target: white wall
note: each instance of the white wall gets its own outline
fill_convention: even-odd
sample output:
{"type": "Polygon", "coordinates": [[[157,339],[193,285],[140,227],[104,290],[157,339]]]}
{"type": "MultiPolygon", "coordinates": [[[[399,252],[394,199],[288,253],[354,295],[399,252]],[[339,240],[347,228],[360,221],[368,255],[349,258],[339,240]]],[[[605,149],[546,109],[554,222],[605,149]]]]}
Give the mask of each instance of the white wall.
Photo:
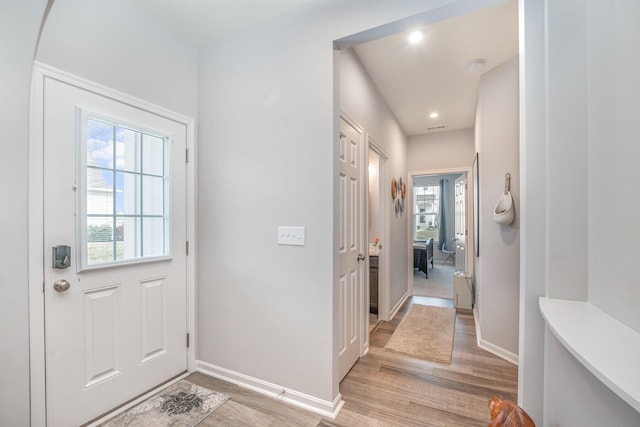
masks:
{"type": "Polygon", "coordinates": [[[376,237],[379,237],[383,235],[383,225],[381,221],[382,219],[380,213],[380,185],[379,181],[380,173],[380,166],[381,160],[377,153],[370,149],[369,150],[368,173],[369,178],[368,191],[369,198],[368,201],[368,242],[373,243],[376,237]]]}
{"type": "Polygon", "coordinates": [[[479,256],[476,260],[476,297],[481,338],[485,342],[514,355],[518,354],[519,286],[519,222],[519,163],[518,140],[519,136],[518,97],[518,58],[514,57],[482,75],[479,92],[476,122],[476,148],[479,155],[479,256]],[[511,189],[515,210],[515,219],[511,225],[500,225],[493,221],[493,209],[503,192],[506,172],[511,174],[511,189]]]}
{"type": "MultiPolygon", "coordinates": [[[[389,184],[383,187],[383,191],[390,190],[390,181],[393,176],[397,179],[401,176],[406,183],[406,136],[359,59],[352,49],[347,49],[340,52],[340,108],[363,127],[366,132],[388,153],[389,157],[386,162],[386,174],[389,184]]],[[[383,244],[384,255],[390,258],[389,271],[384,272],[387,282],[390,286],[389,302],[390,308],[395,307],[407,292],[407,237],[406,228],[409,220],[408,207],[409,199],[405,199],[405,211],[400,214],[396,214],[394,206],[391,202],[383,208],[387,209],[385,214],[390,220],[390,231],[383,244]]]]}
{"type": "Polygon", "coordinates": [[[198,47],[181,40],[134,7],[132,2],[125,0],[56,0],[51,10],[43,31],[36,59],[41,62],[193,118],[197,116],[198,47]]]}
{"type": "Polygon", "coordinates": [[[637,304],[640,300],[640,277],[638,273],[638,243],[640,239],[640,223],[632,213],[640,207],[640,189],[637,178],[637,170],[640,159],[640,146],[636,143],[640,130],[638,99],[640,95],[640,80],[637,75],[640,65],[640,55],[626,55],[640,41],[640,29],[637,24],[640,14],[640,2],[619,1],[613,2],[614,8],[591,0],[587,13],[587,66],[588,74],[587,97],[589,101],[587,110],[588,124],[588,234],[588,300],[640,333],[640,317],[637,304]]]}
{"type": "MultiPolygon", "coordinates": [[[[474,128],[447,131],[442,131],[425,134],[408,136],[407,162],[409,172],[449,169],[471,169],[475,155],[474,128]]],[[[468,230],[468,236],[466,242],[467,248],[473,248],[473,221],[469,217],[468,230]]],[[[438,249],[434,247],[434,260],[444,260],[447,256],[438,249]]],[[[455,231],[454,220],[449,221],[451,225],[448,230],[451,236],[449,240],[453,238],[455,231]]],[[[468,191],[472,191],[472,181],[468,179],[468,191]]],[[[455,199],[455,191],[450,189],[450,194],[453,200],[455,199]]],[[[452,205],[451,214],[453,219],[456,206],[452,205]]],[[[455,190],[455,178],[449,182],[455,190]]],[[[469,209],[468,214],[474,211],[469,209]]],[[[467,199],[472,202],[472,197],[467,199]]]]}
{"type": "MultiPolygon", "coordinates": [[[[637,119],[640,109],[637,104],[640,88],[637,78],[638,56],[628,54],[640,38],[640,30],[636,24],[640,16],[640,4],[634,1],[620,0],[604,5],[595,0],[548,3],[548,54],[547,58],[549,123],[547,144],[548,166],[547,197],[548,203],[547,220],[549,245],[546,291],[552,297],[588,301],[635,330],[640,332],[640,319],[637,308],[640,292],[636,275],[637,254],[636,243],[640,235],[640,227],[632,214],[640,207],[640,190],[635,179],[636,161],[640,150],[635,143],[640,126],[637,119]]],[[[595,425],[623,426],[640,425],[640,414],[624,402],[592,375],[547,330],[545,344],[544,425],[595,425]]]]}
{"type": "MultiPolygon", "coordinates": [[[[199,311],[198,356],[202,361],[293,389],[325,401],[332,401],[338,394],[337,365],[338,316],[336,300],[337,259],[335,255],[337,177],[334,152],[338,109],[353,110],[347,105],[337,105],[338,89],[334,84],[332,41],[398,19],[454,2],[443,0],[409,0],[393,2],[355,1],[338,3],[329,0],[314,2],[203,49],[201,57],[199,119],[199,164],[208,166],[199,168],[199,311]],[[276,245],[276,227],[280,225],[306,226],[308,243],[303,247],[288,247],[276,245]]],[[[394,213],[391,234],[396,238],[385,247],[407,261],[402,242],[406,233],[406,215],[396,218],[394,213]]],[[[465,2],[416,17],[416,21],[451,16],[494,2],[465,2]]],[[[392,177],[406,174],[406,153],[400,144],[393,144],[388,165],[392,177]]],[[[382,145],[403,138],[399,129],[388,133],[379,124],[362,122],[382,145]]],[[[399,287],[392,291],[391,300],[398,299],[407,276],[398,278],[399,287]]]]}
{"type": "Polygon", "coordinates": [[[0,212],[0,231],[3,243],[0,247],[0,336],[0,410],[3,425],[20,426],[29,426],[29,393],[28,270],[28,164],[29,130],[28,126],[31,73],[39,28],[47,1],[6,0],[0,3],[0,55],[2,62],[0,73],[0,126],[3,130],[2,151],[0,158],[0,181],[5,183],[2,195],[2,208],[0,212]]]}
{"type": "Polygon", "coordinates": [[[408,171],[419,171],[445,169],[466,168],[471,168],[475,156],[474,137],[474,132],[473,128],[439,132],[409,136],[408,140],[407,159],[408,171]]]}

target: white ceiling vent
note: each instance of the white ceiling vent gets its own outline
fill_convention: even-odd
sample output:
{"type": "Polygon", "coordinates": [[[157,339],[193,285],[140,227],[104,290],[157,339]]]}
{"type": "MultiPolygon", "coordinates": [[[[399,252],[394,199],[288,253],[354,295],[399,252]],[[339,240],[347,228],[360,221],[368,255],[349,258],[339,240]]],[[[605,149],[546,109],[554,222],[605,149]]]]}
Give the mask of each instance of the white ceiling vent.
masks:
{"type": "Polygon", "coordinates": [[[445,125],[441,125],[439,126],[429,127],[428,130],[430,131],[434,130],[438,130],[446,128],[446,126],[445,125]]]}

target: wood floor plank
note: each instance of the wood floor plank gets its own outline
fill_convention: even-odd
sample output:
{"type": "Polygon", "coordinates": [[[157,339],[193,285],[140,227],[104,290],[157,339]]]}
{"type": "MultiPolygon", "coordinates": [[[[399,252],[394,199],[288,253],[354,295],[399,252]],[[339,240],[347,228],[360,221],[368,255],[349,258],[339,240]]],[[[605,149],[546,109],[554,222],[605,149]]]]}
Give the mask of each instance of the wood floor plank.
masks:
{"type": "Polygon", "coordinates": [[[390,405],[398,405],[403,410],[402,419],[396,421],[396,425],[453,426],[487,425],[489,420],[488,399],[495,394],[514,401],[517,397],[517,366],[477,347],[476,341],[475,322],[471,312],[457,312],[452,363],[448,365],[416,360],[402,354],[390,354],[382,349],[416,298],[411,298],[399,311],[397,316],[390,322],[381,322],[370,336],[370,353],[358,362],[341,384],[341,392],[345,401],[344,409],[351,409],[367,414],[374,413],[376,419],[389,418],[397,410],[390,405]]]}
{"type": "Polygon", "coordinates": [[[369,353],[358,361],[340,384],[340,390],[345,404],[335,420],[328,419],[278,400],[199,373],[188,376],[190,381],[230,396],[230,400],[215,411],[199,425],[204,427],[217,426],[243,426],[365,427],[431,427],[453,427],[486,426],[489,421],[488,399],[494,395],[515,401],[517,396],[517,366],[477,347],[476,343],[475,322],[471,313],[457,311],[452,362],[448,365],[431,362],[384,350],[383,348],[413,303],[429,303],[432,298],[413,297],[402,306],[395,318],[388,322],[379,322],[370,333],[369,353]]]}

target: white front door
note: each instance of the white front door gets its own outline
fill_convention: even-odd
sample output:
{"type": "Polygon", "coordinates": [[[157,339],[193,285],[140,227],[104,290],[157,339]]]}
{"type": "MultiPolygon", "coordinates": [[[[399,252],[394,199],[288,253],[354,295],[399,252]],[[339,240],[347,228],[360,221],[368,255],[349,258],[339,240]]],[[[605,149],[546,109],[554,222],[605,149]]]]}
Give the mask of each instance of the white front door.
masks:
{"type": "Polygon", "coordinates": [[[466,177],[463,175],[456,179],[455,184],[455,256],[456,264],[455,269],[458,271],[466,271],[465,263],[466,257],[465,251],[467,227],[466,226],[466,210],[465,206],[466,182],[466,177]]]}
{"type": "Polygon", "coordinates": [[[345,376],[358,359],[360,354],[361,324],[360,320],[364,309],[363,284],[363,275],[365,260],[362,238],[363,233],[362,180],[364,152],[363,147],[362,132],[341,117],[338,155],[339,159],[339,200],[340,220],[339,243],[339,291],[340,325],[339,371],[340,379],[345,376]]]}
{"type": "Polygon", "coordinates": [[[44,276],[47,425],[51,427],[80,425],[187,370],[186,276],[185,125],[47,76],[44,82],[43,118],[44,158],[44,276]],[[58,246],[58,268],[54,268],[54,246],[58,246]]]}

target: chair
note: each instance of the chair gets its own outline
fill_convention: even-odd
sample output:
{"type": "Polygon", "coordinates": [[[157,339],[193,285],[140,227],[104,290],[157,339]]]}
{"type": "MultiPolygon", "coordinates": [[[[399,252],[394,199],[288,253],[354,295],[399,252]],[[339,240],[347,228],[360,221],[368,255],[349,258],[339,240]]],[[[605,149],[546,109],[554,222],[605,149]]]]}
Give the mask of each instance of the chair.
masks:
{"type": "Polygon", "coordinates": [[[455,248],[451,249],[451,247],[446,245],[448,244],[445,242],[442,247],[441,252],[442,252],[447,255],[444,261],[443,262],[443,266],[450,258],[452,261],[452,265],[456,266],[455,265],[455,248]]]}
{"type": "Polygon", "coordinates": [[[424,272],[427,278],[428,276],[428,264],[430,261],[433,269],[433,239],[429,238],[424,244],[420,243],[414,242],[413,253],[414,251],[414,268],[424,272]]]}

